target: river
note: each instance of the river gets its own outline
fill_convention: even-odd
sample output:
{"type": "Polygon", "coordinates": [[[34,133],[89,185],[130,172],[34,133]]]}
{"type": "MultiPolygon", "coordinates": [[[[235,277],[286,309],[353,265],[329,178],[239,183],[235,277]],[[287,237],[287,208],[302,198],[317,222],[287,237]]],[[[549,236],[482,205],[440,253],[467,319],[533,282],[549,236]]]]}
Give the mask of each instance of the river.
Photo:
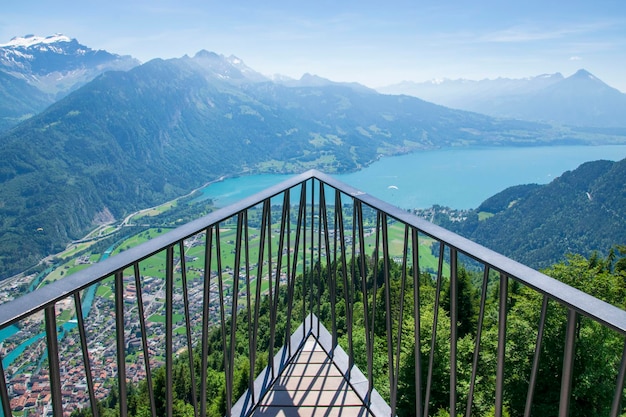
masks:
{"type": "MultiPolygon", "coordinates": [[[[399,156],[382,158],[364,169],[349,174],[333,175],[338,179],[354,187],[402,208],[427,208],[437,204],[459,209],[476,208],[486,199],[510,186],[531,183],[546,184],[566,171],[575,169],[584,162],[602,159],[616,161],[626,158],[626,144],[598,146],[511,147],[457,148],[425,151],[399,156]]],[[[226,206],[290,177],[290,175],[268,174],[259,174],[228,179],[209,185],[201,190],[202,194],[197,200],[210,198],[220,207],[226,206]]]]}
{"type": "MultiPolygon", "coordinates": [[[[45,332],[42,332],[22,342],[2,358],[2,368],[6,369],[32,344],[45,337],[45,332]]],[[[94,300],[97,288],[97,284],[89,287],[85,290],[81,301],[82,317],[87,318],[94,300]]],[[[12,325],[0,330],[0,342],[18,333],[20,329],[16,325],[12,325]]],[[[61,326],[62,330],[58,333],[58,339],[62,340],[64,333],[69,331],[77,327],[77,319],[66,322],[61,326]]],[[[118,243],[116,243],[105,251],[99,261],[107,259],[118,243]]],[[[29,290],[32,291],[34,287],[29,290]]]]}

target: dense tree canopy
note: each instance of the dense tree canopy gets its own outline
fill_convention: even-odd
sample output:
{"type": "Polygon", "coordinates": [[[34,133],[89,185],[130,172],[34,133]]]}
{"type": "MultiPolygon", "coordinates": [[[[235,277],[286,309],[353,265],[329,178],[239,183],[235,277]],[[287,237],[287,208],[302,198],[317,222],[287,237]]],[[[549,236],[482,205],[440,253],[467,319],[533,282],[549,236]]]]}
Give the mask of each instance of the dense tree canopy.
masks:
{"type": "MultiPolygon", "coordinates": [[[[305,278],[301,277],[295,282],[292,324],[302,321],[302,303],[309,302],[311,294],[321,295],[319,307],[313,307],[327,328],[332,328],[332,312],[328,282],[329,276],[336,280],[336,323],[340,345],[353,356],[356,365],[372,379],[377,390],[389,401],[390,384],[389,373],[399,358],[397,381],[397,411],[399,416],[414,416],[416,411],[415,371],[416,367],[414,297],[412,270],[402,271],[401,265],[390,260],[390,276],[380,276],[382,259],[377,266],[368,256],[366,260],[368,280],[343,280],[343,270],[351,271],[351,263],[345,269],[340,265],[316,267],[305,278]],[[387,347],[388,326],[392,326],[393,344],[401,328],[400,357],[393,353],[390,365],[387,347]],[[373,340],[372,375],[368,375],[367,340],[373,340]],[[354,315],[353,327],[348,330],[346,316],[354,315]],[[367,327],[364,313],[366,309],[371,316],[367,327]],[[311,283],[317,284],[311,289],[306,287],[311,283]]],[[[479,326],[479,308],[482,296],[485,303],[475,386],[470,404],[474,415],[485,416],[493,415],[495,396],[499,310],[499,276],[488,276],[487,294],[481,295],[483,272],[461,266],[458,271],[458,308],[459,312],[457,350],[458,378],[456,412],[461,413],[468,405],[473,358],[479,326]]],[[[451,324],[449,316],[450,300],[449,277],[441,277],[441,281],[426,272],[419,275],[419,329],[422,388],[421,399],[427,399],[428,415],[449,415],[450,334],[451,324]],[[426,390],[429,374],[431,379],[430,392],[426,390]],[[442,292],[437,296],[438,283],[442,292]]],[[[609,412],[624,341],[623,337],[587,318],[578,316],[577,326],[571,416],[605,416],[609,412]]],[[[524,413],[543,297],[535,291],[509,280],[506,302],[507,312],[504,395],[505,415],[520,416],[524,413]]],[[[618,246],[605,258],[597,254],[587,258],[576,254],[548,269],[545,273],[623,309],[626,291],[625,249],[618,246]]],[[[555,302],[548,301],[545,331],[542,341],[537,384],[532,409],[532,415],[551,416],[558,412],[567,311],[555,302]]],[[[210,335],[207,384],[207,416],[222,416],[225,412],[224,350],[220,328],[215,328],[210,335]]],[[[181,417],[193,416],[192,395],[201,395],[191,384],[188,358],[183,353],[174,364],[174,416],[181,417]]],[[[249,374],[247,314],[239,314],[236,338],[238,356],[235,360],[233,400],[237,398],[248,388],[249,374]]],[[[269,299],[264,298],[260,310],[257,375],[267,362],[267,346],[269,342],[269,299]]],[[[129,386],[129,416],[150,416],[147,386],[143,382],[129,386]]],[[[165,371],[159,368],[152,372],[156,392],[157,415],[164,415],[165,371]]],[[[281,293],[275,347],[282,346],[285,334],[285,311],[288,301],[286,287],[281,293]]],[[[117,394],[114,388],[108,399],[100,403],[101,413],[105,417],[117,415],[117,394]]],[[[198,355],[194,360],[194,371],[199,380],[201,361],[198,355]]],[[[73,416],[88,416],[88,411],[76,411],[73,416]]]]}

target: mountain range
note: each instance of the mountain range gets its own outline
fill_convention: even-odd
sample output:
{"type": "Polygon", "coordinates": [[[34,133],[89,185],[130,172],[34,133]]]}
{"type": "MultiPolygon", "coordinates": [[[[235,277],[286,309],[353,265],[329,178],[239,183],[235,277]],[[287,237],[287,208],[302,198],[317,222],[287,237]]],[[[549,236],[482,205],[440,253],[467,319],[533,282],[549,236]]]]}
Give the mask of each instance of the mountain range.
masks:
{"type": "Polygon", "coordinates": [[[222,176],[258,172],[296,172],[313,167],[332,173],[356,170],[383,156],[442,147],[477,146],[526,146],[559,144],[626,143],[626,132],[592,132],[527,121],[498,119],[472,112],[454,110],[413,97],[382,94],[358,84],[334,82],[308,74],[298,80],[270,79],[246,66],[240,58],[201,51],[194,56],[167,60],[155,59],[139,66],[132,58],[91,50],[72,40],[26,36],[3,48],[28,51],[34,58],[22,62],[14,56],[0,72],[25,91],[32,91],[32,104],[11,86],[0,90],[0,100],[18,123],[0,137],[0,279],[38,262],[42,257],[62,250],[69,241],[81,238],[99,222],[121,219],[130,212],[167,201],[222,176]],[[63,97],[38,112],[37,93],[31,89],[52,78],[47,71],[68,75],[102,71],[94,79],[55,86],[56,93],[39,90],[46,98],[60,93],[63,97]],[[24,98],[21,117],[8,97],[24,98]],[[129,70],[103,71],[109,65],[131,65],[129,70]]]}
{"type": "Polygon", "coordinates": [[[581,127],[608,128],[626,128],[626,95],[618,90],[609,86],[586,70],[582,69],[567,78],[559,73],[542,75],[521,79],[500,78],[491,80],[487,79],[478,81],[446,79],[420,83],[407,82],[379,88],[378,91],[389,94],[406,94],[445,106],[499,117],[548,122],[581,127]]]}

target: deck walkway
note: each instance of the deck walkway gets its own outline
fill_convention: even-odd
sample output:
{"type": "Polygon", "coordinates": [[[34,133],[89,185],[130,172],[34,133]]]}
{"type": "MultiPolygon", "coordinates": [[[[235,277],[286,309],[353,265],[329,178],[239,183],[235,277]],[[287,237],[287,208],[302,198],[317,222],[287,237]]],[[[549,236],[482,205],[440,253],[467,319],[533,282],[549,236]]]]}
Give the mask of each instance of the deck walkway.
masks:
{"type": "Polygon", "coordinates": [[[257,417],[266,416],[288,417],[297,416],[306,417],[373,416],[364,405],[361,399],[349,384],[346,378],[313,337],[309,336],[303,347],[283,371],[271,389],[262,399],[253,416],[257,417]]]}
{"type": "Polygon", "coordinates": [[[333,346],[331,335],[314,314],[310,314],[291,336],[288,343],[274,356],[272,364],[265,368],[255,380],[253,391],[247,390],[239,399],[232,410],[232,416],[237,417],[255,416],[253,417],[390,417],[391,409],[375,389],[370,391],[370,385],[363,373],[352,363],[345,351],[339,346],[333,346]]]}

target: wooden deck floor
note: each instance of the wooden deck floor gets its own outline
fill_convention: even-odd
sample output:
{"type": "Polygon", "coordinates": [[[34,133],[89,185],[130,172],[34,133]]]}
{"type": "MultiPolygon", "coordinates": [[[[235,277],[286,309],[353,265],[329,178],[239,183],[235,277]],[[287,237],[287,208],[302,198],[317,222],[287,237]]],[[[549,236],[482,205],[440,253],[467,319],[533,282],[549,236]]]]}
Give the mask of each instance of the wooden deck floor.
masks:
{"type": "Polygon", "coordinates": [[[348,383],[345,377],[317,342],[314,337],[310,336],[300,351],[285,368],[274,385],[261,401],[253,416],[259,417],[272,416],[288,417],[297,416],[307,417],[372,416],[356,393],[348,383]]]}

